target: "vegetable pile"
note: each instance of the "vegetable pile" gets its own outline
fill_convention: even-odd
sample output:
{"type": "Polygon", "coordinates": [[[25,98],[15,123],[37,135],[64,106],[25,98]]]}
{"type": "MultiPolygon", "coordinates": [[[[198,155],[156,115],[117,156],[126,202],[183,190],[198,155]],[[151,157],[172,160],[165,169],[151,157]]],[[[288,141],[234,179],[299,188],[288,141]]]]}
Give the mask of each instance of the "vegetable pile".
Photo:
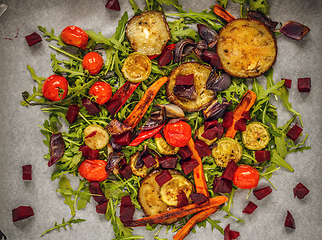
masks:
{"type": "MultiPolygon", "coordinates": [[[[230,230],[230,224],[224,228],[219,225],[220,221],[213,221],[208,217],[219,210],[227,212],[227,216],[243,222],[231,213],[232,198],[237,190],[250,189],[259,201],[270,194],[274,186],[269,179],[275,171],[282,167],[294,172],[290,164],[285,161],[286,154],[311,149],[305,145],[307,135],[301,143],[297,140],[303,130],[301,115],[293,109],[288,99],[289,79],[273,82],[273,67],[277,53],[276,36],[281,33],[298,41],[310,30],[305,26],[291,21],[276,29],[278,25],[267,16],[269,7],[265,0],[259,6],[250,2],[249,9],[242,5],[242,18],[238,19],[225,10],[226,1],[200,13],[186,12],[177,1],[146,0],[147,6],[141,11],[134,1],[130,0],[135,15],[131,19],[126,11],[119,21],[114,35],[109,38],[98,33],[75,26],[68,26],[58,35],[44,27],[38,26],[47,41],[56,41],[57,46],[49,45],[56,52],[51,54],[53,74],[46,78],[37,76],[33,67],[27,66],[38,87],[34,87],[32,93],[24,92],[22,106],[44,105],[42,110],[50,115],[41,128],[49,151],[45,156],[49,166],[55,168],[50,179],[59,181],[59,193],[63,196],[71,211],[71,218],[44,232],[44,233],[86,220],[74,219],[77,211],[86,207],[92,197],[97,203],[96,211],[113,224],[116,239],[136,239],[144,237],[132,235],[133,227],[146,226],[149,231],[167,225],[176,232],[174,239],[183,239],[197,223],[207,221],[224,235],[224,239],[236,239],[240,233],[230,230]],[[280,100],[294,116],[282,126],[277,126],[277,110],[270,102],[271,95],[280,100]],[[162,9],[163,4],[172,5],[179,13],[167,14],[162,9]],[[75,191],[68,182],[71,177],[79,177],[79,187],[75,191]],[[134,211],[144,211],[145,217],[133,220],[134,211]],[[266,76],[266,88],[260,85],[256,77],[266,76]],[[267,186],[256,190],[259,180],[267,182],[267,186]],[[252,78],[252,89],[248,87],[248,78],[252,78]],[[61,132],[62,126],[68,126],[68,132],[61,132]],[[69,52],[72,47],[77,53],[69,52]],[[197,32],[190,26],[196,26],[197,32]]],[[[311,78],[302,78],[298,84],[299,92],[310,92],[311,78]]],[[[302,199],[309,191],[302,183],[294,189],[294,195],[302,199]]],[[[251,214],[258,206],[250,201],[242,213],[251,214]]],[[[121,10],[117,1],[109,1],[105,6],[111,10],[121,10]]],[[[295,228],[295,222],[289,212],[284,226],[295,228]]],[[[33,38],[26,38],[30,46],[40,41],[33,38]]],[[[25,218],[16,214],[13,221],[25,218]]]]}

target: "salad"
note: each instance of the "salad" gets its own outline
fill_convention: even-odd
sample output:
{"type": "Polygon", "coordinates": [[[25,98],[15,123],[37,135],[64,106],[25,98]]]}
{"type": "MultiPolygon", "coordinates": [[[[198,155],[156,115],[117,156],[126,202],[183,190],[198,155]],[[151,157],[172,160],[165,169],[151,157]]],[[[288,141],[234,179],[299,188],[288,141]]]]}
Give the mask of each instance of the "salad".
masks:
{"type": "MultiPolygon", "coordinates": [[[[38,86],[30,93],[24,91],[22,105],[44,105],[42,111],[50,114],[41,129],[50,152],[44,156],[48,161],[48,166],[57,168],[50,178],[59,184],[58,192],[63,196],[71,211],[71,218],[42,233],[84,221],[84,219],[74,219],[77,211],[85,207],[93,198],[97,203],[96,211],[104,215],[113,226],[115,239],[137,239],[141,236],[133,236],[133,228],[140,225],[157,232],[165,224],[168,230],[177,232],[175,239],[183,239],[197,223],[206,221],[223,234],[238,237],[237,233],[208,217],[218,211],[222,211],[239,222],[244,221],[234,216],[232,210],[233,196],[238,189],[247,189],[260,199],[270,194],[274,185],[269,179],[273,173],[281,168],[294,170],[285,160],[286,154],[309,149],[305,144],[306,138],[300,143],[295,142],[303,129],[301,115],[293,109],[288,99],[288,90],[284,80],[275,83],[273,79],[273,66],[277,53],[276,34],[289,34],[288,28],[301,27],[308,30],[305,26],[289,23],[276,30],[277,23],[266,17],[269,7],[267,3],[241,6],[242,19],[237,19],[218,4],[201,13],[185,12],[177,1],[146,1],[146,9],[139,9],[134,1],[130,1],[134,13],[131,19],[126,11],[119,21],[114,35],[108,38],[99,33],[74,26],[67,26],[60,34],[39,25],[39,29],[57,53],[51,55],[54,74],[46,78],[37,76],[33,67],[27,66],[38,86]],[[269,101],[272,96],[282,101],[284,105],[293,115],[283,126],[277,126],[277,110],[269,101]],[[255,38],[259,44],[258,53],[239,54],[232,65],[233,55],[240,49],[246,50],[244,43],[251,43],[250,33],[258,33],[255,38]],[[233,39],[234,47],[229,40],[237,34],[228,35],[236,29],[240,30],[239,36],[244,35],[246,40],[233,39]],[[165,4],[174,6],[179,12],[169,14],[162,12],[165,4]],[[72,189],[69,178],[79,177],[79,189],[72,189]],[[260,85],[256,78],[262,75],[267,79],[266,88],[260,85]],[[133,220],[133,213],[142,210],[146,217],[133,220]],[[255,190],[260,179],[267,182],[267,187],[255,190]],[[268,46],[269,51],[261,49],[263,42],[268,46]],[[157,36],[146,41],[145,35],[157,36]],[[62,126],[68,126],[68,131],[61,131],[62,126]],[[242,30],[246,24],[251,32],[242,30]],[[68,59],[60,59],[63,54],[68,59]],[[78,52],[71,53],[70,48],[78,52]]],[[[304,79],[301,91],[310,91],[310,84],[304,79]]],[[[222,7],[227,4],[221,0],[222,7]]]]}

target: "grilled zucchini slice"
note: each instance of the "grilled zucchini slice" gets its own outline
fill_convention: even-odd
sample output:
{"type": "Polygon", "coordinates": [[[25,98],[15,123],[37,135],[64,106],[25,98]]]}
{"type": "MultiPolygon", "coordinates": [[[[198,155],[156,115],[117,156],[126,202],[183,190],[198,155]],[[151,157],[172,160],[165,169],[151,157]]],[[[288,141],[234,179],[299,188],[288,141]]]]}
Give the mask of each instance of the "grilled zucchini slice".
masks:
{"type": "Polygon", "coordinates": [[[246,126],[246,130],[242,133],[242,140],[245,147],[250,150],[260,150],[266,147],[270,140],[270,135],[267,129],[264,125],[259,122],[251,122],[246,126]]]}
{"type": "Polygon", "coordinates": [[[105,147],[108,144],[109,140],[109,135],[105,129],[102,126],[95,124],[87,126],[84,130],[85,140],[84,140],[86,145],[92,149],[101,149],[105,147]]]}
{"type": "Polygon", "coordinates": [[[156,158],[156,164],[150,168],[147,168],[144,163],[143,166],[140,168],[136,168],[137,161],[140,154],[140,152],[137,152],[131,156],[130,159],[130,166],[133,174],[134,174],[140,177],[144,178],[148,173],[151,169],[159,167],[159,162],[156,158]]]}
{"type": "Polygon", "coordinates": [[[229,138],[223,138],[219,140],[218,141],[215,147],[213,148],[212,153],[213,156],[217,165],[221,167],[226,167],[230,160],[234,160],[236,163],[241,159],[242,155],[242,147],[236,140],[229,138]]]}
{"type": "Polygon", "coordinates": [[[126,58],[124,62],[121,70],[123,74],[127,81],[134,83],[140,82],[146,80],[149,76],[151,72],[151,69],[152,65],[150,59],[145,55],[141,53],[136,52],[131,54],[126,58]]]}
{"type": "Polygon", "coordinates": [[[157,148],[158,152],[163,155],[174,155],[178,152],[180,148],[178,147],[174,147],[168,144],[164,138],[162,137],[160,138],[154,138],[157,148]]]}

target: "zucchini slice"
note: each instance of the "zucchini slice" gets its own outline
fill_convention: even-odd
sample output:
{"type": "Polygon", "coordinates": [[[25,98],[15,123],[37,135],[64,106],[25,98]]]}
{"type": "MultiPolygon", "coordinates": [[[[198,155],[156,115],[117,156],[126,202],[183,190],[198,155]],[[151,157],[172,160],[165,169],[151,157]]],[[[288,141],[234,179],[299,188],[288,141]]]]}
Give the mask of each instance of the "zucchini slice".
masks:
{"type": "Polygon", "coordinates": [[[162,137],[160,138],[154,138],[157,148],[158,152],[163,155],[174,155],[178,152],[180,148],[178,147],[174,147],[168,144],[164,138],[162,137]]]}
{"type": "Polygon", "coordinates": [[[101,149],[105,147],[108,144],[109,140],[109,135],[105,129],[102,126],[95,124],[87,126],[84,130],[85,139],[84,141],[86,145],[92,149],[101,149]]]}
{"type": "Polygon", "coordinates": [[[137,161],[140,154],[140,152],[137,152],[131,156],[130,159],[130,166],[133,174],[137,175],[138,176],[143,178],[147,175],[150,170],[154,168],[158,168],[159,166],[159,162],[156,158],[156,164],[150,168],[147,168],[144,163],[143,166],[140,168],[136,168],[137,161]]]}
{"type": "Polygon", "coordinates": [[[145,55],[141,53],[136,52],[131,54],[126,58],[124,62],[121,70],[123,74],[127,81],[134,83],[140,82],[146,80],[149,76],[151,72],[151,69],[152,65],[150,59],[145,55]]]}
{"type": "Polygon", "coordinates": [[[215,147],[213,148],[212,153],[213,156],[217,165],[221,167],[226,167],[230,160],[234,160],[236,163],[241,159],[242,155],[242,147],[236,140],[229,138],[221,138],[217,143],[215,147]]]}
{"type": "Polygon", "coordinates": [[[242,140],[245,147],[250,150],[260,150],[266,147],[268,144],[270,140],[270,135],[267,129],[262,123],[258,122],[250,122],[246,127],[246,131],[242,132],[242,140]]]}

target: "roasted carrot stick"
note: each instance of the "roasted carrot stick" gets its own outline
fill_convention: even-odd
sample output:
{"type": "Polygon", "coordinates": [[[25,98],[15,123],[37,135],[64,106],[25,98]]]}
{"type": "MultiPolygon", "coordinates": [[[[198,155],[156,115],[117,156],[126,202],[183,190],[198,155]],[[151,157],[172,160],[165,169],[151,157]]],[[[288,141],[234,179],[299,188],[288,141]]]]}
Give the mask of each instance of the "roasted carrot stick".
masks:
{"type": "Polygon", "coordinates": [[[183,240],[189,233],[192,228],[199,222],[203,221],[212,214],[218,210],[218,207],[213,207],[215,208],[210,208],[201,212],[198,213],[191,218],[189,220],[175,235],[173,238],[173,240],[183,240]]]}
{"type": "Polygon", "coordinates": [[[256,95],[253,91],[249,90],[243,95],[243,96],[241,100],[237,106],[233,113],[233,122],[232,126],[228,128],[226,133],[225,136],[225,137],[234,138],[237,132],[236,128],[235,130],[235,125],[237,121],[243,118],[243,114],[249,111],[256,101],[257,97],[256,95]]]}
{"type": "Polygon", "coordinates": [[[204,172],[201,159],[195,147],[195,145],[193,139],[191,138],[188,143],[188,146],[189,148],[192,152],[193,153],[192,158],[198,161],[199,165],[194,170],[194,179],[196,190],[197,193],[201,193],[205,195],[205,196],[209,198],[209,194],[207,184],[205,178],[204,172]]]}
{"type": "Polygon", "coordinates": [[[195,204],[191,204],[180,208],[173,209],[163,213],[147,217],[142,218],[129,223],[127,223],[123,224],[127,227],[133,227],[146,226],[147,224],[151,225],[164,222],[164,221],[175,218],[181,218],[187,215],[206,210],[211,208],[212,209],[218,207],[224,203],[228,201],[228,198],[224,196],[219,196],[211,198],[210,197],[209,201],[199,205],[195,204]]]}
{"type": "Polygon", "coordinates": [[[236,18],[227,11],[224,8],[217,4],[215,4],[214,9],[214,13],[223,19],[227,22],[230,22],[236,19],[236,18]]]}
{"type": "Polygon", "coordinates": [[[137,125],[144,115],[145,114],[156,95],[160,88],[168,81],[168,77],[162,77],[151,85],[146,91],[142,98],[139,102],[135,107],[131,114],[123,121],[123,124],[127,124],[129,126],[133,128],[137,125]]]}

